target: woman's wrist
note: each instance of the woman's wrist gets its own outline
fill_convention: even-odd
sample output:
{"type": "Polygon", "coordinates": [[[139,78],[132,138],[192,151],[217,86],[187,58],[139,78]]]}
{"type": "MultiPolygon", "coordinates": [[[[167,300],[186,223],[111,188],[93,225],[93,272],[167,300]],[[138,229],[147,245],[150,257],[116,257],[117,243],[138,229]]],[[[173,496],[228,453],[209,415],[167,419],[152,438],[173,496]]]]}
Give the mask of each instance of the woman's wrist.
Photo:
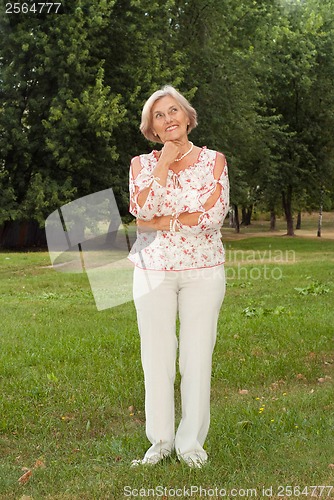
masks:
{"type": "Polygon", "coordinates": [[[178,218],[178,215],[174,213],[170,216],[169,225],[169,231],[172,233],[178,232],[180,230],[181,226],[180,222],[178,218]]]}
{"type": "Polygon", "coordinates": [[[171,165],[164,160],[159,160],[157,164],[152,173],[153,174],[153,178],[161,185],[165,187],[166,186],[169,167],[171,165]]]}
{"type": "Polygon", "coordinates": [[[179,215],[178,219],[180,226],[181,229],[183,224],[184,225],[189,226],[194,226],[198,225],[200,216],[204,213],[202,212],[190,212],[192,213],[187,212],[183,212],[183,213],[179,215]]]}

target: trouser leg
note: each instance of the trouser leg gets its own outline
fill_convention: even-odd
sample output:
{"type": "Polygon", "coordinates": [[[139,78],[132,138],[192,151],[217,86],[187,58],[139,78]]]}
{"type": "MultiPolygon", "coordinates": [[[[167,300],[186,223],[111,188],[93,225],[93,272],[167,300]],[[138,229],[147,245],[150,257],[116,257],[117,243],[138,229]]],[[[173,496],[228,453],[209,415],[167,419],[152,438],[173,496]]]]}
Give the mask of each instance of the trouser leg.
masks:
{"type": "Polygon", "coordinates": [[[203,447],[209,428],[210,418],[210,392],[212,355],[216,339],[217,323],[220,309],[225,293],[225,275],[223,266],[208,269],[203,269],[186,273],[180,285],[179,298],[180,340],[180,353],[179,364],[181,377],[181,388],[182,418],[175,439],[175,448],[179,457],[203,461],[207,460],[207,455],[203,447]]]}
{"type": "Polygon", "coordinates": [[[177,298],[176,281],[173,277],[173,273],[165,273],[161,271],[149,271],[136,268],[134,272],[134,299],[137,312],[137,317],[141,343],[141,357],[144,374],[145,392],[146,434],[152,445],[146,453],[144,458],[149,458],[158,455],[162,456],[171,452],[174,445],[175,430],[174,425],[174,395],[175,365],[177,345],[176,330],[177,298]]]}

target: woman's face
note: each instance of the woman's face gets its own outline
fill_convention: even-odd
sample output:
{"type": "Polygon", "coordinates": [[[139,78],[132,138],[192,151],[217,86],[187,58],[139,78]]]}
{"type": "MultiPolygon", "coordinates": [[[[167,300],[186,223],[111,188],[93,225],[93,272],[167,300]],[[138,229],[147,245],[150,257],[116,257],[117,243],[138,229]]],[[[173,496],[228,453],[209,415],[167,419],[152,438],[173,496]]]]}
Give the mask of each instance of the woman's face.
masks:
{"type": "Polygon", "coordinates": [[[155,102],[152,108],[152,129],[155,134],[157,134],[162,142],[177,140],[184,140],[187,136],[187,128],[189,124],[189,119],[186,113],[176,100],[171,96],[168,95],[161,98],[155,102]]]}

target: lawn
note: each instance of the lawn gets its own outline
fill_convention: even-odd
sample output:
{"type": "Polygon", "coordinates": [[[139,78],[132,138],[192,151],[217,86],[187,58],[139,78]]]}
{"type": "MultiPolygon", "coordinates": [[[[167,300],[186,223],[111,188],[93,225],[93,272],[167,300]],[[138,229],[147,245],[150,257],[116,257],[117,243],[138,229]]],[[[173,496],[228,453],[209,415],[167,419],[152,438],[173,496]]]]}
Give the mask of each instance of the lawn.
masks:
{"type": "MultiPolygon", "coordinates": [[[[228,284],[226,298],[220,314],[218,338],[213,361],[211,426],[206,446],[211,461],[203,470],[191,470],[173,458],[158,466],[130,469],[131,459],[142,457],[149,444],[145,437],[144,392],[134,305],[130,302],[104,311],[97,311],[86,274],[59,273],[50,268],[48,253],[0,253],[0,299],[1,315],[0,338],[0,499],[63,499],[184,498],[242,498],[249,497],[291,498],[334,497],[334,433],[334,402],[333,393],[334,371],[334,240],[322,238],[272,236],[268,233],[261,237],[234,237],[226,230],[226,243],[228,284]],[[17,481],[27,471],[27,481],[17,481]]],[[[177,419],[179,415],[179,393],[177,388],[177,419]]]]}

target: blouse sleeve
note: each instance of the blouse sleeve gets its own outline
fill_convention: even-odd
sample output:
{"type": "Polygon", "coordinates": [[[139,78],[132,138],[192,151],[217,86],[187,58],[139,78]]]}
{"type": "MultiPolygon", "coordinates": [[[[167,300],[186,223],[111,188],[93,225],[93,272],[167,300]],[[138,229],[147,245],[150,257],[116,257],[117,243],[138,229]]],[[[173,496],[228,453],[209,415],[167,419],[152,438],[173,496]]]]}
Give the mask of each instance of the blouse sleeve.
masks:
{"type": "Polygon", "coordinates": [[[161,215],[161,209],[165,200],[166,192],[166,187],[162,186],[155,180],[153,174],[146,168],[143,166],[137,176],[134,176],[133,171],[133,159],[131,163],[129,179],[130,203],[129,212],[137,218],[144,220],[151,220],[155,216],[161,215]],[[138,203],[138,197],[141,192],[150,186],[151,186],[146,200],[142,208],[138,203]]]}
{"type": "Polygon", "coordinates": [[[221,192],[219,197],[213,206],[206,211],[202,208],[203,212],[199,216],[197,225],[189,226],[182,224],[180,225],[180,229],[185,232],[193,234],[198,234],[204,231],[212,229],[220,229],[228,212],[229,206],[229,190],[228,167],[225,159],[225,166],[219,178],[213,182],[213,187],[210,186],[210,190],[200,199],[202,207],[206,201],[216,188],[217,183],[221,186],[221,192]]]}

